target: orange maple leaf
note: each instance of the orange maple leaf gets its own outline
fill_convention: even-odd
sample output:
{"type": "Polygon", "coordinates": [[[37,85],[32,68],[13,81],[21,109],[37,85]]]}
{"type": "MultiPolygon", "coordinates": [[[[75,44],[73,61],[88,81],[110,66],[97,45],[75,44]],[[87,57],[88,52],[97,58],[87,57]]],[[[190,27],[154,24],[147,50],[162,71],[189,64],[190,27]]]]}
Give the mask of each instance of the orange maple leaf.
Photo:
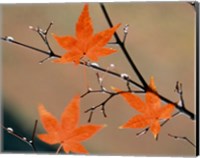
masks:
{"type": "Polygon", "coordinates": [[[43,141],[48,144],[60,144],[60,146],[58,150],[62,148],[67,153],[71,152],[78,153],[83,153],[85,154],[89,152],[79,143],[88,139],[94,135],[97,132],[105,126],[101,125],[86,125],[78,126],[80,114],[80,98],[79,96],[75,96],[68,105],[63,112],[61,117],[60,122],[50,113],[45,109],[44,105],[40,104],[38,108],[41,121],[44,128],[47,132],[47,133],[38,135],[39,139],[43,141]]]}
{"type": "Polygon", "coordinates": [[[88,4],[85,4],[84,8],[76,24],[76,37],[68,36],[58,37],[57,35],[53,35],[56,40],[60,46],[67,50],[68,52],[66,53],[59,59],[54,60],[54,62],[61,63],[74,62],[77,64],[79,64],[81,58],[85,56],[87,56],[90,60],[95,61],[97,61],[99,57],[106,56],[116,52],[116,50],[111,48],[106,48],[104,47],[108,42],[111,38],[114,33],[120,25],[120,24],[117,25],[113,27],[93,35],[93,29],[92,22],[90,17],[88,8],[88,4]]]}
{"type": "MultiPolygon", "coordinates": [[[[150,84],[149,86],[151,89],[152,91],[150,91],[147,91],[145,97],[145,101],[142,101],[137,95],[129,93],[121,93],[121,94],[124,98],[130,105],[132,107],[142,114],[139,114],[133,117],[127,122],[123,125],[119,127],[122,128],[144,128],[149,126],[152,133],[153,133],[155,139],[157,136],[160,130],[160,125],[159,121],[162,119],[169,119],[171,116],[172,111],[174,110],[174,106],[171,104],[167,104],[163,106],[161,106],[161,101],[159,97],[154,93],[152,92],[153,91],[155,92],[156,92],[156,85],[155,87],[153,76],[150,80],[150,84]]],[[[122,90],[120,90],[116,88],[113,89],[118,92],[122,90]]]]}

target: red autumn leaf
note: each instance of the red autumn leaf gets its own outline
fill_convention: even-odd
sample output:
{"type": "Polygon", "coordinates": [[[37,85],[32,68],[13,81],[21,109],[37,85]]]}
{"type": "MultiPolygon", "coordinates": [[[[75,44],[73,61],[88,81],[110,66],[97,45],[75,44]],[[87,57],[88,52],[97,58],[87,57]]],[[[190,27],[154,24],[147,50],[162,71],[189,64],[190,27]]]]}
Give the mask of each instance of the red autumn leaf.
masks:
{"type": "MultiPolygon", "coordinates": [[[[123,125],[119,127],[122,128],[144,128],[149,126],[152,133],[153,133],[154,137],[155,138],[156,138],[160,130],[160,125],[159,121],[162,119],[169,119],[171,116],[172,111],[174,110],[174,106],[171,104],[167,104],[163,106],[161,106],[161,101],[159,97],[154,93],[150,91],[148,91],[146,92],[145,101],[142,101],[139,97],[134,94],[128,93],[129,92],[124,93],[120,93],[123,97],[130,105],[132,107],[141,113],[133,117],[127,122],[123,125]]],[[[152,78],[151,77],[149,87],[154,91],[156,92],[156,88],[154,83],[154,79],[152,78]]],[[[122,91],[116,88],[113,88],[116,92],[119,92],[122,91]]]]}
{"type": "Polygon", "coordinates": [[[75,96],[65,109],[61,116],[60,122],[50,113],[48,112],[42,104],[38,107],[41,120],[43,126],[47,133],[43,134],[39,134],[38,137],[39,139],[48,144],[60,144],[60,148],[62,147],[65,152],[67,153],[71,152],[78,153],[84,153],[84,154],[88,153],[88,152],[81,143],[81,142],[86,140],[95,135],[98,131],[104,127],[103,125],[91,125],[91,124],[79,126],[80,108],[80,96],[75,96]]]}
{"type": "Polygon", "coordinates": [[[91,19],[89,13],[88,5],[86,4],[76,24],[76,35],[75,37],[69,36],[64,36],[60,37],[54,34],[54,37],[60,46],[67,50],[67,52],[59,59],[54,60],[54,62],[61,63],[74,62],[77,64],[79,63],[81,58],[85,56],[89,58],[89,59],[93,61],[97,61],[99,57],[106,56],[116,52],[116,50],[111,48],[108,48],[104,47],[108,42],[111,38],[114,33],[120,25],[120,24],[108,29],[93,35],[93,28],[91,19]]]}

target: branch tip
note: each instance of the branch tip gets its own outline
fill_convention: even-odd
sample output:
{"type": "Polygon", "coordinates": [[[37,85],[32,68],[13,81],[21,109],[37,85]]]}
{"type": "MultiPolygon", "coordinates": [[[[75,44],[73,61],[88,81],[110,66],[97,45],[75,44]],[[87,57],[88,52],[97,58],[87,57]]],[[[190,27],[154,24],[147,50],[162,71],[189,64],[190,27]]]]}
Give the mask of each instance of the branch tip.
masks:
{"type": "Polygon", "coordinates": [[[183,140],[187,142],[194,147],[196,147],[196,146],[191,140],[184,136],[183,137],[181,136],[171,135],[173,134],[168,133],[168,136],[173,138],[177,140],[183,140]]]}

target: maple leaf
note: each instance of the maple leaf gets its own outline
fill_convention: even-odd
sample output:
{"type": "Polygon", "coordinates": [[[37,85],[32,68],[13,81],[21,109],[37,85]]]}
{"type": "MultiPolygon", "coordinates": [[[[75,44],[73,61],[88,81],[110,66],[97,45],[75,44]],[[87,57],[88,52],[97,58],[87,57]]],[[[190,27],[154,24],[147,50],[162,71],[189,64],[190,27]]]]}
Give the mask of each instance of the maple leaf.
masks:
{"type": "MultiPolygon", "coordinates": [[[[149,126],[152,133],[153,133],[155,139],[157,136],[160,130],[160,125],[159,121],[162,119],[169,119],[174,108],[173,104],[168,104],[161,106],[161,101],[159,97],[155,94],[156,92],[156,86],[155,86],[153,77],[151,77],[149,87],[152,90],[148,90],[146,93],[145,97],[145,101],[143,101],[136,95],[129,92],[121,93],[120,94],[130,105],[132,107],[142,114],[138,114],[130,119],[130,120],[120,127],[121,128],[144,128],[149,126]]],[[[116,88],[112,88],[117,92],[120,92],[121,90],[116,88]]]]}
{"type": "Polygon", "coordinates": [[[54,34],[54,38],[55,38],[59,45],[68,51],[59,59],[54,60],[54,62],[58,63],[62,63],[73,62],[77,64],[79,64],[81,58],[85,56],[87,56],[90,60],[95,61],[97,61],[99,57],[106,56],[116,52],[116,50],[111,48],[108,48],[104,47],[108,42],[111,38],[114,33],[120,25],[121,24],[117,24],[117,25],[113,27],[93,35],[93,28],[91,19],[89,13],[88,4],[85,4],[84,8],[76,24],[76,35],[75,37],[69,36],[64,36],[60,37],[54,34]]]}
{"type": "Polygon", "coordinates": [[[92,124],[78,126],[80,114],[80,96],[75,96],[68,105],[65,109],[61,116],[60,122],[50,113],[45,109],[44,105],[40,104],[38,108],[41,121],[43,126],[47,133],[38,135],[38,138],[44,142],[51,145],[56,144],[60,144],[60,145],[59,149],[63,148],[63,150],[67,153],[71,152],[76,153],[82,153],[87,154],[88,152],[80,142],[84,141],[88,139],[94,135],[97,132],[105,126],[101,125],[90,125],[92,124]]]}

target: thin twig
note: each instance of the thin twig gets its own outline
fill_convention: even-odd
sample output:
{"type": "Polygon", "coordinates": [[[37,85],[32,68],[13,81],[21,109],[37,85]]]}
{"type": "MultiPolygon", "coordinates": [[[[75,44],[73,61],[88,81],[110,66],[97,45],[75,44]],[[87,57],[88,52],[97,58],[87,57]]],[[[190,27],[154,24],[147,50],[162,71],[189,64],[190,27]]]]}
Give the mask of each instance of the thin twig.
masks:
{"type": "Polygon", "coordinates": [[[95,106],[93,106],[85,111],[85,113],[91,112],[90,113],[89,117],[88,122],[91,122],[92,117],[95,110],[96,109],[100,107],[101,107],[101,112],[102,112],[104,117],[107,117],[105,110],[105,106],[108,101],[112,98],[117,95],[117,93],[113,93],[108,96],[110,97],[107,97],[104,101],[99,104],[95,106]]]}
{"type": "Polygon", "coordinates": [[[178,106],[185,107],[185,104],[183,96],[183,91],[182,86],[183,88],[182,84],[182,82],[181,84],[178,80],[176,83],[175,89],[175,93],[176,91],[179,95],[181,104],[178,106]]]}
{"type": "Polygon", "coordinates": [[[126,24],[123,30],[124,30],[124,35],[123,42],[125,45],[126,38],[128,34],[128,30],[129,26],[130,25],[126,24]]]}
{"type": "Polygon", "coordinates": [[[50,22],[50,23],[46,30],[43,30],[39,27],[34,28],[33,26],[29,26],[30,29],[37,32],[38,34],[44,42],[48,49],[48,55],[50,55],[46,58],[45,58],[39,62],[41,64],[45,62],[47,60],[53,57],[55,57],[55,55],[52,49],[51,48],[50,44],[49,44],[47,36],[48,36],[48,33],[50,29],[53,24],[53,22],[50,22]]]}
{"type": "MultiPolygon", "coordinates": [[[[101,108],[101,112],[102,112],[104,117],[107,117],[105,107],[106,105],[113,97],[123,93],[144,93],[143,91],[139,91],[127,90],[129,91],[125,91],[113,92],[106,91],[104,92],[110,95],[103,101],[99,104],[91,107],[92,108],[90,108],[86,110],[85,109],[85,113],[91,112],[90,113],[89,117],[88,122],[91,122],[94,111],[98,108],[101,108]]],[[[86,95],[87,92],[87,94],[92,93],[92,89],[91,92],[88,93],[87,91],[85,94],[84,94],[81,96],[85,95],[84,96],[86,95]]],[[[95,90],[97,91],[93,91],[96,92],[102,92],[102,90],[95,90]]]]}
{"type": "Polygon", "coordinates": [[[14,131],[12,128],[3,126],[4,125],[1,125],[2,129],[5,129],[3,130],[7,131],[7,133],[15,137],[21,141],[27,144],[31,147],[34,152],[36,152],[37,151],[34,143],[34,139],[37,126],[37,119],[35,122],[34,128],[32,134],[32,138],[31,139],[27,139],[27,138],[20,135],[15,132],[14,131]]]}
{"type": "Polygon", "coordinates": [[[174,117],[179,115],[180,113],[180,111],[179,111],[175,113],[171,116],[172,117],[165,120],[161,123],[161,126],[164,126],[171,118],[175,118],[174,117]]]}
{"type": "Polygon", "coordinates": [[[183,136],[178,136],[170,134],[167,135],[177,140],[183,140],[187,142],[192,145],[192,146],[196,148],[196,146],[191,140],[184,136],[182,137],[183,136]]]}
{"type": "Polygon", "coordinates": [[[96,109],[101,107],[101,111],[104,117],[108,117],[107,116],[105,108],[106,105],[109,100],[116,95],[123,93],[128,93],[126,92],[130,93],[134,92],[139,93],[145,93],[142,91],[132,91],[130,87],[129,80],[129,76],[126,74],[121,74],[121,78],[122,77],[127,80],[127,85],[128,91],[112,92],[111,92],[107,90],[106,89],[103,85],[103,83],[104,79],[102,78],[98,72],[96,73],[97,79],[98,84],[100,88],[101,89],[96,90],[92,90],[92,88],[88,88],[88,90],[82,95],[81,96],[82,98],[91,93],[104,93],[109,95],[109,97],[104,100],[104,101],[97,105],[93,106],[85,111],[85,113],[90,112],[88,122],[91,122],[93,114],[96,109]]]}
{"type": "Polygon", "coordinates": [[[35,122],[32,134],[31,141],[29,141],[32,145],[35,151],[36,151],[35,142],[35,136],[37,128],[38,120],[35,120],[35,122]]]}
{"type": "Polygon", "coordinates": [[[99,76],[101,75],[97,72],[96,74],[97,78],[97,81],[100,87],[100,89],[96,90],[91,89],[93,88],[88,88],[86,92],[85,93],[81,95],[81,99],[82,98],[91,93],[99,93],[112,94],[113,92],[108,91],[103,85],[103,78],[99,76]]]}
{"type": "MultiPolygon", "coordinates": [[[[141,136],[145,134],[149,131],[150,127],[148,127],[143,130],[137,133],[136,132],[136,136],[141,136]]],[[[160,126],[164,126],[172,117],[173,118],[179,114],[181,113],[179,112],[174,113],[171,117],[171,118],[165,120],[160,124],[160,126]]],[[[157,138],[158,140],[158,137],[157,138]]]]}

